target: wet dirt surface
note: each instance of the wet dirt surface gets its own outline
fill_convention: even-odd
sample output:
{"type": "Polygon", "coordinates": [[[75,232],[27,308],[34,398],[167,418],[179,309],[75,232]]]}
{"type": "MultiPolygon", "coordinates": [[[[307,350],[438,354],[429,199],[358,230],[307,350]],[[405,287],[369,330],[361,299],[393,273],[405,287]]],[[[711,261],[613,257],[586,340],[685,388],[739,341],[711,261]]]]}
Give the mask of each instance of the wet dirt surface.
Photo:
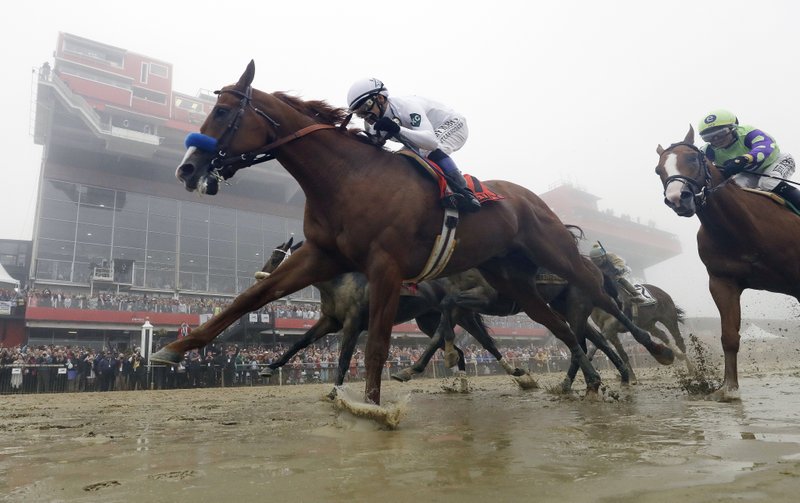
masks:
{"type": "MultiPolygon", "coordinates": [[[[472,377],[472,393],[458,394],[443,392],[440,379],[384,383],[384,401],[409,399],[399,429],[388,431],[371,422],[336,410],[324,396],[331,388],[324,385],[0,397],[0,501],[229,501],[290,499],[294,501],[513,501],[726,501],[796,501],[800,483],[800,366],[784,353],[781,366],[763,362],[741,366],[742,402],[720,403],[687,397],[671,367],[639,372],[640,384],[622,389],[612,371],[601,372],[607,387],[604,399],[594,401],[562,396],[547,390],[560,382],[561,374],[536,375],[543,389],[521,391],[509,377],[472,377]]],[[[362,383],[349,385],[360,396],[362,383]]]]}

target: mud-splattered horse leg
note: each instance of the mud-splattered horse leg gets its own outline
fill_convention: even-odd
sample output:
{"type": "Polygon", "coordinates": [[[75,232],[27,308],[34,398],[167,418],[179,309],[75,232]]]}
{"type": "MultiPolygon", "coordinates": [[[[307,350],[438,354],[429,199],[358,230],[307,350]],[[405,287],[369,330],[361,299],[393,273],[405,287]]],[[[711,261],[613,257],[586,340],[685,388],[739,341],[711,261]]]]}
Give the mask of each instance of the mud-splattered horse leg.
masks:
{"type": "Polygon", "coordinates": [[[183,338],[169,344],[151,356],[151,361],[170,364],[177,364],[188,350],[200,348],[208,344],[224,330],[243,315],[255,310],[272,301],[299,290],[313,283],[330,279],[341,272],[340,266],[328,258],[315,247],[306,243],[268,278],[257,282],[234,299],[232,303],[218,314],[183,338]]]}

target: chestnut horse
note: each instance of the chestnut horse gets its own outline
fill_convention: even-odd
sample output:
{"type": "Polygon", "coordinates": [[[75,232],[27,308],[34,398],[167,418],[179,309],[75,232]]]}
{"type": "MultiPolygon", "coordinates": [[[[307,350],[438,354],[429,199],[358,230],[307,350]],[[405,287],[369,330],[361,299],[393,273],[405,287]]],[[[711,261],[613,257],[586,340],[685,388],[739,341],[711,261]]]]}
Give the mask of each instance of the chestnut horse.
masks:
{"type": "Polygon", "coordinates": [[[690,217],[696,214],[701,222],[697,237],[699,255],[709,274],[709,289],[721,317],[721,340],[724,353],[724,383],[716,393],[721,400],[740,400],[737,370],[737,354],[740,346],[741,294],[746,289],[764,290],[789,295],[800,300],[800,217],[768,197],[745,190],[731,180],[725,180],[720,171],[694,144],[694,131],[691,126],[683,141],[664,148],[659,144],[657,152],[660,158],[655,172],[662,180],[666,204],[680,216],[690,217]]]}
{"type": "MultiPolygon", "coordinates": [[[[252,88],[256,65],[251,61],[237,83],[220,89],[215,106],[197,133],[187,138],[187,151],[175,174],[187,190],[214,194],[220,179],[232,176],[236,170],[273,157],[296,179],[305,194],[304,245],[270,276],[239,294],[229,306],[187,336],[164,347],[151,358],[165,363],[177,363],[185,351],[206,345],[242,315],[307,286],[353,270],[365,274],[369,285],[369,326],[365,352],[366,379],[365,399],[380,404],[381,372],[388,355],[391,333],[403,280],[416,277],[425,266],[443,223],[443,210],[432,180],[419,175],[418,169],[406,159],[369,143],[343,128],[348,112],[321,101],[304,101],[279,92],[267,93],[252,88]]],[[[456,231],[457,244],[448,264],[438,273],[442,277],[477,266],[495,289],[518,302],[528,316],[547,327],[557,337],[564,342],[584,373],[588,389],[596,392],[601,380],[564,319],[554,313],[527,280],[542,265],[587,293],[597,305],[618,317],[659,361],[668,365],[675,357],[670,349],[653,340],[627,318],[584,263],[568,229],[539,197],[523,187],[504,181],[489,181],[484,184],[505,199],[485,204],[481,211],[463,216],[456,231]]]]}

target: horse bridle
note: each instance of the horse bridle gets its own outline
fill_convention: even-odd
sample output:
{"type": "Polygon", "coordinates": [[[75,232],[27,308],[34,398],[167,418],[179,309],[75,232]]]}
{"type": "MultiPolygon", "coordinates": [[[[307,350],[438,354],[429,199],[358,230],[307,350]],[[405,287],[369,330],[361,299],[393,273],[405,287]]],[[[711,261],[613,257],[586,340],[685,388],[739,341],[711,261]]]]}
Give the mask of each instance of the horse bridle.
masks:
{"type": "Polygon", "coordinates": [[[684,142],[678,142],[672,144],[663,151],[661,155],[679,146],[685,146],[695,151],[700,169],[703,173],[703,179],[702,183],[692,177],[680,174],[667,177],[663,184],[665,197],[667,186],[674,181],[680,181],[690,188],[695,202],[696,206],[701,207],[705,205],[707,196],[710,190],[709,185],[711,181],[711,174],[708,165],[709,161],[704,152],[693,144],[684,142]]]}
{"type": "Polygon", "coordinates": [[[223,134],[217,141],[216,155],[210,161],[209,175],[215,178],[229,179],[240,169],[271,160],[275,158],[274,149],[314,131],[322,129],[329,129],[337,127],[329,124],[313,124],[286,136],[279,138],[260,148],[239,154],[231,155],[227,153],[228,148],[240,126],[243,115],[248,108],[271,124],[276,130],[280,127],[279,123],[252,103],[252,87],[248,86],[244,92],[234,89],[226,89],[214,91],[217,95],[228,93],[238,97],[240,101],[236,114],[230,119],[223,134]]]}

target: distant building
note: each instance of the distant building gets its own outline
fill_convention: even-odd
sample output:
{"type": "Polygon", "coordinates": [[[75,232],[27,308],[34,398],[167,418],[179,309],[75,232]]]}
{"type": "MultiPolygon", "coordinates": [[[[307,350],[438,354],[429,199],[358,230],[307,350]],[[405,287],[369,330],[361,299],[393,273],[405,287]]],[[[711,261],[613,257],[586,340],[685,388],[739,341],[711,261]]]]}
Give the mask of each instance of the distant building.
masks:
{"type": "Polygon", "coordinates": [[[540,195],[565,224],[578,225],[585,233],[586,239],[581,242],[582,251],[587,254],[593,242],[600,241],[607,250],[618,254],[624,258],[636,276],[644,278],[644,269],[681,254],[681,245],[677,235],[656,228],[652,221],[644,224],[627,215],[616,216],[610,211],[599,211],[597,201],[601,198],[568,184],[564,184],[540,195]]]}

